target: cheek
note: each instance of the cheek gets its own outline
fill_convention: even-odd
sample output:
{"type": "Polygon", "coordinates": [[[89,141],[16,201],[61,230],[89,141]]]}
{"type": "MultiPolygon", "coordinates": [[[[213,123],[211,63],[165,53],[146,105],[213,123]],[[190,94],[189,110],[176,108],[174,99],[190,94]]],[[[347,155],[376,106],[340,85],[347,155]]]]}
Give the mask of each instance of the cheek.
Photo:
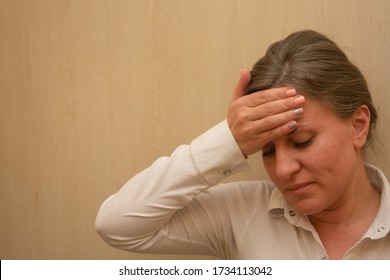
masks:
{"type": "Polygon", "coordinates": [[[338,157],[340,152],[339,149],[339,145],[331,139],[330,140],[330,141],[326,139],[321,139],[314,145],[313,145],[312,149],[305,153],[305,163],[311,163],[306,165],[310,166],[325,165],[330,164],[330,165],[334,164],[338,157]]]}
{"type": "Polygon", "coordinates": [[[318,171],[320,173],[325,173],[328,171],[333,173],[341,172],[342,174],[344,168],[347,168],[351,161],[355,159],[354,154],[353,143],[350,138],[346,137],[338,137],[324,137],[320,139],[306,152],[302,156],[302,164],[305,169],[318,171]]]}

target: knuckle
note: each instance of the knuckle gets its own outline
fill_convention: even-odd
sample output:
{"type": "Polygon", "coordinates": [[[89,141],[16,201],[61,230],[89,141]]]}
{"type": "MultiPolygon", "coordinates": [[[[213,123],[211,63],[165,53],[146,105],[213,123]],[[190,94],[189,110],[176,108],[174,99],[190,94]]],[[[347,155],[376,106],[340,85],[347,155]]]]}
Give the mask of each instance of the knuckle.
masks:
{"type": "Polygon", "coordinates": [[[296,107],[296,106],[293,99],[289,98],[290,99],[285,99],[281,104],[282,107],[284,111],[286,111],[291,109],[295,107],[296,107]]]}
{"type": "Polygon", "coordinates": [[[272,141],[278,138],[283,135],[280,131],[280,128],[276,128],[274,129],[273,129],[266,131],[266,138],[269,140],[267,141],[272,141]]]}
{"type": "Polygon", "coordinates": [[[242,107],[246,106],[246,102],[244,98],[240,98],[235,101],[234,102],[235,106],[239,108],[242,107]]]}
{"type": "Polygon", "coordinates": [[[249,118],[249,113],[247,111],[243,110],[237,112],[237,121],[241,124],[248,122],[249,118]]]}
{"type": "Polygon", "coordinates": [[[234,101],[230,104],[229,110],[233,112],[235,112],[239,111],[242,106],[242,101],[238,100],[234,101]]]}
{"type": "Polygon", "coordinates": [[[263,104],[263,110],[265,114],[265,115],[269,116],[274,114],[275,112],[275,111],[271,103],[267,103],[263,104]]]}
{"type": "Polygon", "coordinates": [[[264,104],[266,103],[266,99],[264,95],[264,92],[262,91],[258,92],[253,96],[256,98],[256,103],[259,104],[264,104]]]}
{"type": "Polygon", "coordinates": [[[268,128],[271,128],[275,126],[275,120],[271,117],[267,117],[263,119],[264,126],[268,128]]]}
{"type": "Polygon", "coordinates": [[[252,133],[251,129],[248,127],[243,127],[241,133],[243,135],[246,137],[250,136],[252,133]]]}
{"type": "Polygon", "coordinates": [[[275,131],[273,130],[271,130],[266,132],[266,136],[267,140],[271,141],[277,138],[275,136],[275,131]]]}

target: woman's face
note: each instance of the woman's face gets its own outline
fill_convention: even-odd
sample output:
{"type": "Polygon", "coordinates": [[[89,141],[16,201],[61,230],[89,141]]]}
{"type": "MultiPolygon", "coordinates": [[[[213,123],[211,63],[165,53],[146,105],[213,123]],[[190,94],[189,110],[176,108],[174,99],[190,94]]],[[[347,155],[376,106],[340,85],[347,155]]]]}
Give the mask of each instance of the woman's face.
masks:
{"type": "Polygon", "coordinates": [[[307,98],[305,103],[303,116],[298,121],[298,126],[295,131],[274,141],[267,144],[263,149],[263,159],[265,167],[270,177],[280,191],[294,208],[299,212],[306,215],[312,215],[336,208],[348,199],[353,192],[355,184],[359,182],[357,171],[362,163],[360,153],[360,147],[356,146],[355,127],[352,119],[342,120],[332,111],[318,102],[307,98]]]}

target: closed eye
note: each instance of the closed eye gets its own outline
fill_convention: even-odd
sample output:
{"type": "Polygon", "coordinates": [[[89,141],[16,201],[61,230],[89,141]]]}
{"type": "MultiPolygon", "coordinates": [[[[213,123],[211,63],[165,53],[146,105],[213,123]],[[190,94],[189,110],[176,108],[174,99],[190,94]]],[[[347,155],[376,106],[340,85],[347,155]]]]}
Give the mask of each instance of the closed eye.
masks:
{"type": "Polygon", "coordinates": [[[262,155],[265,159],[265,157],[270,157],[274,155],[275,153],[275,146],[271,143],[269,143],[263,147],[262,151],[262,155]]]}
{"type": "Polygon", "coordinates": [[[300,149],[308,147],[311,143],[312,144],[314,137],[313,137],[308,140],[301,142],[295,142],[294,145],[295,147],[300,149]]]}
{"type": "MultiPolygon", "coordinates": [[[[293,147],[299,149],[303,149],[308,147],[312,144],[315,137],[313,136],[307,140],[303,141],[292,141],[290,142],[292,146],[293,147]]],[[[276,152],[276,149],[274,145],[272,144],[267,144],[262,150],[262,157],[265,158],[274,156],[276,152]]]]}
{"type": "Polygon", "coordinates": [[[274,149],[265,151],[264,150],[262,151],[262,155],[265,159],[265,157],[269,157],[273,156],[275,152],[274,149]]]}

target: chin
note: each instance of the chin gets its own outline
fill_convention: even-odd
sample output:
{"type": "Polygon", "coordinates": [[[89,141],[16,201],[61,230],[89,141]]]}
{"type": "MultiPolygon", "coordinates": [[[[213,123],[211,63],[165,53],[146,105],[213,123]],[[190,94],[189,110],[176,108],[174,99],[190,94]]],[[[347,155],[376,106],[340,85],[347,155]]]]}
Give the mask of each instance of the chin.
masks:
{"type": "Polygon", "coordinates": [[[321,212],[322,211],[318,211],[310,209],[306,209],[302,210],[300,209],[296,209],[294,208],[298,213],[302,215],[309,216],[315,215],[321,212]]]}
{"type": "Polygon", "coordinates": [[[319,205],[319,204],[312,201],[310,202],[308,201],[302,202],[303,201],[299,202],[291,203],[291,204],[293,207],[299,214],[308,216],[318,214],[324,211],[324,208],[319,205]]]}

